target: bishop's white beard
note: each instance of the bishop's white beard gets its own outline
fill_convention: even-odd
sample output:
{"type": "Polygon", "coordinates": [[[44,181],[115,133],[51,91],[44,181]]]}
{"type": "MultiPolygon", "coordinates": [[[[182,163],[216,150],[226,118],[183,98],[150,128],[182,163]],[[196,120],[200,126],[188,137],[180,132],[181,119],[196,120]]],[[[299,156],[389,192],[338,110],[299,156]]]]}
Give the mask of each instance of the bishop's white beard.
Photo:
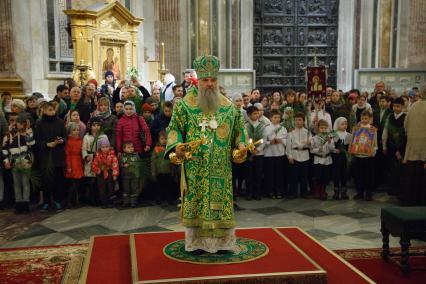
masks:
{"type": "Polygon", "coordinates": [[[200,94],[199,92],[198,101],[198,105],[204,113],[212,113],[216,112],[219,107],[219,104],[220,94],[218,89],[203,89],[199,88],[200,94]]]}

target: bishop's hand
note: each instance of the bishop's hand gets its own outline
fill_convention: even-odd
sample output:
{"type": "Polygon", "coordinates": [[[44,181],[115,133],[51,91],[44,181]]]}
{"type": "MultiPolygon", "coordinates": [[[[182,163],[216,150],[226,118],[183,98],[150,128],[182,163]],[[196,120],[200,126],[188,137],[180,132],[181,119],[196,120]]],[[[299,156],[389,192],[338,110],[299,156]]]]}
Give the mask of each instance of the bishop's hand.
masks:
{"type": "Polygon", "coordinates": [[[184,158],[185,156],[185,146],[180,144],[176,146],[175,149],[176,156],[179,158],[184,158]]]}

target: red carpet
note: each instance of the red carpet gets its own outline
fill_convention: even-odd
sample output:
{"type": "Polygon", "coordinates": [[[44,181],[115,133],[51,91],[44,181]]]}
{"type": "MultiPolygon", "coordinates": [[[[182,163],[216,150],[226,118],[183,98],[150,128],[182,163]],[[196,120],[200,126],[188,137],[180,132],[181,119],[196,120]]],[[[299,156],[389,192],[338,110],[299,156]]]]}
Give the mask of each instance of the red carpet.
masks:
{"type": "Polygon", "coordinates": [[[288,227],[284,228],[276,228],[285,235],[316,262],[327,271],[328,283],[330,284],[337,283],[335,284],[348,283],[352,284],[365,283],[374,283],[362,273],[331,251],[327,249],[314,239],[300,229],[295,227],[293,228],[288,227]]]}
{"type": "MultiPolygon", "coordinates": [[[[36,247],[24,247],[12,249],[0,249],[0,283],[10,284],[21,283],[44,284],[49,279],[49,283],[73,284],[86,278],[90,257],[93,253],[88,252],[88,244],[81,244],[77,245],[67,245],[36,247]],[[86,269],[82,269],[84,257],[86,256],[86,269]]],[[[426,283],[426,271],[412,271],[408,277],[404,277],[396,265],[383,262],[380,256],[381,249],[358,249],[356,250],[340,250],[335,252],[360,270],[377,283],[382,284],[403,284],[426,283]]],[[[99,258],[93,258],[93,265],[90,269],[91,273],[100,274],[95,277],[91,276],[88,283],[131,283],[129,254],[126,250],[116,251],[118,247],[129,248],[126,236],[117,237],[111,236],[106,246],[95,246],[104,251],[97,254],[99,258]],[[122,276],[114,276],[115,272],[122,276]]],[[[410,262],[413,267],[426,267],[426,257],[411,257],[410,262]]],[[[347,281],[339,282],[333,268],[327,270],[329,283],[339,283],[350,284],[354,282],[347,281]]],[[[425,247],[412,247],[409,251],[424,252],[425,247]]],[[[170,266],[159,264],[160,269],[170,269],[170,266]]],[[[324,269],[327,265],[328,259],[325,263],[320,260],[319,263],[324,269]]],[[[336,265],[338,269],[345,269],[345,266],[336,265]]],[[[399,247],[392,249],[398,251],[399,247]]],[[[301,238],[306,240],[306,235],[301,238]]]]}
{"type": "Polygon", "coordinates": [[[80,276],[81,270],[86,255],[88,244],[82,244],[80,245],[69,245],[59,246],[37,247],[18,248],[8,249],[0,249],[0,283],[5,284],[12,284],[21,283],[42,284],[46,283],[53,284],[66,284],[77,283],[80,276]]]}
{"type": "Polygon", "coordinates": [[[130,250],[129,235],[112,235],[110,236],[102,236],[92,237],[88,253],[85,262],[83,272],[82,279],[87,279],[85,283],[100,283],[117,284],[132,283],[131,276],[130,250]]]}
{"type": "MultiPolygon", "coordinates": [[[[383,261],[380,255],[381,249],[364,249],[360,250],[349,250],[335,251],[363,272],[372,279],[379,284],[409,284],[426,283],[426,271],[411,271],[407,277],[403,276],[399,267],[392,263],[387,263],[383,261]]],[[[410,267],[426,268],[426,257],[410,257],[410,267]]],[[[421,249],[417,248],[410,248],[410,251],[417,250],[420,252],[424,252],[426,248],[422,247],[421,249]]],[[[395,250],[399,251],[399,248],[395,250]]]]}
{"type": "Polygon", "coordinates": [[[135,261],[132,260],[132,270],[136,270],[134,277],[134,282],[140,281],[145,284],[145,281],[162,280],[162,283],[168,283],[182,279],[191,279],[195,280],[201,278],[205,281],[215,278],[220,278],[245,283],[251,280],[259,281],[260,278],[270,277],[272,273],[276,276],[274,280],[281,279],[280,283],[286,283],[292,278],[293,283],[301,283],[293,279],[296,275],[304,283],[318,283],[325,280],[324,271],[313,263],[305,256],[284,239],[275,231],[271,228],[260,228],[256,229],[241,229],[237,230],[237,236],[246,238],[255,239],[266,244],[269,248],[269,254],[264,257],[250,262],[220,265],[204,265],[182,262],[178,262],[168,258],[163,253],[162,248],[172,241],[185,238],[183,232],[152,233],[134,234],[135,261]],[[160,267],[165,269],[157,269],[160,267]]]}

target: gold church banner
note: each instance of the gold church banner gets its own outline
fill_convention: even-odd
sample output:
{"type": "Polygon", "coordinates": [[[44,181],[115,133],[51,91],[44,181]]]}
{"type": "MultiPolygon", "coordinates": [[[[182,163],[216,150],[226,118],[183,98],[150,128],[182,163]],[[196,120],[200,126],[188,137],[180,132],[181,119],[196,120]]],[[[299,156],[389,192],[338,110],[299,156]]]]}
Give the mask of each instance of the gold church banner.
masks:
{"type": "Polygon", "coordinates": [[[143,19],[133,16],[119,1],[110,1],[110,3],[98,3],[88,7],[83,10],[66,10],[63,12],[71,18],[71,32],[74,51],[74,67],[73,76],[78,82],[85,83],[94,77],[100,83],[104,78],[105,71],[112,71],[116,80],[120,80],[125,79],[126,71],[133,67],[137,67],[137,34],[138,26],[142,23],[143,19]]]}

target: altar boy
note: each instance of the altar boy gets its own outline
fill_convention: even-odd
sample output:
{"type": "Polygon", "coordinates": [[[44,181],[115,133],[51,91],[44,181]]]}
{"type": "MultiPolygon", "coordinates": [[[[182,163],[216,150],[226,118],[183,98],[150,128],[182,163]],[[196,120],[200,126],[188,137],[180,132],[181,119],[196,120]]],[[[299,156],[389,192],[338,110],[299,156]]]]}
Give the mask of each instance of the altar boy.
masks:
{"type": "Polygon", "coordinates": [[[289,133],[287,143],[287,154],[288,160],[290,167],[290,189],[289,198],[296,198],[298,194],[297,189],[298,184],[300,183],[300,194],[302,198],[307,198],[307,181],[309,162],[309,151],[311,142],[310,141],[310,135],[308,131],[304,126],[305,115],[302,113],[297,113],[295,116],[295,129],[289,133]]]}

